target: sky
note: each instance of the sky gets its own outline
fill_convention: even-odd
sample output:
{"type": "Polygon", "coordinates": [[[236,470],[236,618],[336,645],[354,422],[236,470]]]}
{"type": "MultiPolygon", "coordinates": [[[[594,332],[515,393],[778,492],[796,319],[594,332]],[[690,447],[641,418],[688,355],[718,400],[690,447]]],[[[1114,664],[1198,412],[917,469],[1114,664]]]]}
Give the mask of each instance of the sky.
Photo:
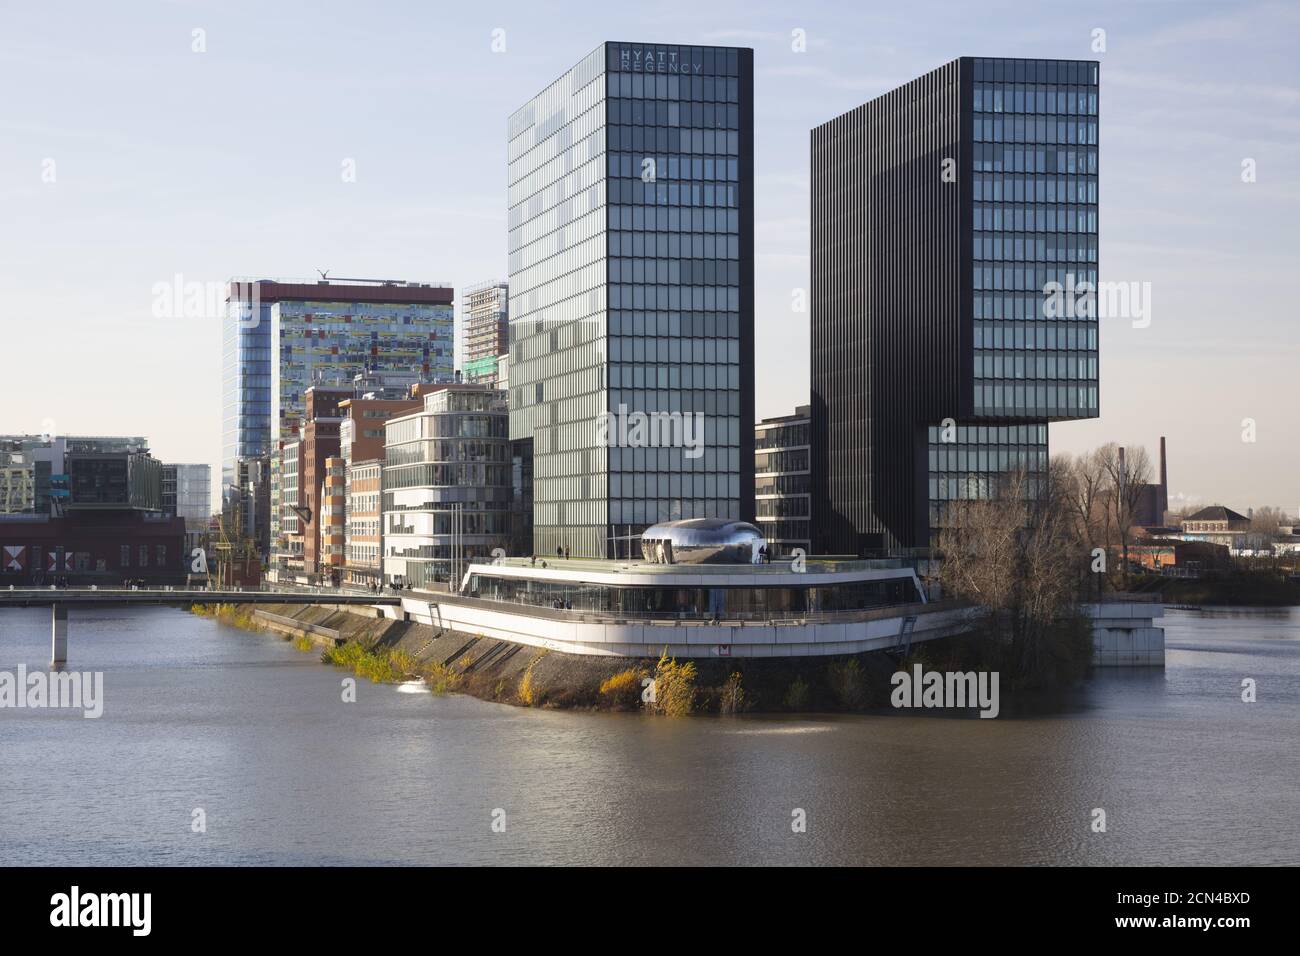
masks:
{"type": "Polygon", "coordinates": [[[961,54],[1100,60],[1100,279],[1149,288],[1149,324],[1101,318],[1101,418],[1051,425],[1051,451],[1076,453],[1109,441],[1157,450],[1160,435],[1168,438],[1171,506],[1219,503],[1300,511],[1300,328],[1294,303],[1300,194],[1300,5],[1290,3],[1118,2],[686,3],[174,2],[0,3],[0,379],[5,384],[0,433],[143,434],[165,461],[209,462],[220,475],[221,355],[219,316],[213,309],[160,306],[160,288],[180,282],[215,291],[231,276],[299,278],[318,274],[447,282],[459,288],[506,273],[506,122],[510,113],[606,39],[747,46],[755,50],[757,415],[779,416],[808,401],[809,314],[791,306],[809,282],[809,129],[961,54]]]}

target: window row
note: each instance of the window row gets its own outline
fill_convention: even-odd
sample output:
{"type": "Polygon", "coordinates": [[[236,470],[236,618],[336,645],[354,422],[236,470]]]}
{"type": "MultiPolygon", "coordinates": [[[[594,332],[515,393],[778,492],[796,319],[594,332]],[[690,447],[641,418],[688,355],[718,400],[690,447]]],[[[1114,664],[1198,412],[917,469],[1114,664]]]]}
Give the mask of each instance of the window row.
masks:
{"type": "Polygon", "coordinates": [[[1021,353],[977,352],[974,361],[974,374],[977,380],[992,379],[1025,379],[1048,380],[1063,379],[1097,381],[1098,360],[1096,354],[1059,353],[1027,355],[1021,353]]]}
{"type": "Polygon", "coordinates": [[[608,215],[608,230],[628,230],[639,233],[653,231],[671,233],[739,233],[739,211],[734,209],[708,208],[648,208],[643,205],[610,205],[608,215]]]}
{"type": "MultiPolygon", "coordinates": [[[[1055,311],[1055,298],[1040,291],[1030,293],[1005,293],[977,295],[973,300],[973,317],[978,320],[1003,320],[1026,321],[1041,320],[1060,321],[1069,319],[1068,298],[1063,298],[1059,313],[1055,311]]],[[[1075,282],[1083,282],[1085,273],[1095,276],[1096,269],[1082,269],[1075,282]]],[[[1080,312],[1076,311],[1075,318],[1086,318],[1080,312]]]]}
{"type": "Polygon", "coordinates": [[[680,473],[739,473],[740,450],[735,447],[709,447],[704,449],[704,454],[693,458],[686,455],[687,448],[634,448],[614,447],[609,449],[609,473],[642,473],[657,472],[680,473]]]}
{"type": "Polygon", "coordinates": [[[741,281],[741,264],[734,260],[712,259],[680,259],[610,258],[609,263],[609,277],[611,282],[664,284],[698,286],[739,286],[741,281]]]}
{"type": "Polygon", "coordinates": [[[620,230],[608,233],[608,250],[610,256],[700,259],[739,259],[739,235],[691,233],[684,234],[647,232],[640,233],[620,230]]]}
{"type": "Polygon", "coordinates": [[[634,177],[648,181],[725,181],[736,182],[739,178],[739,160],[720,157],[695,157],[671,155],[648,156],[625,153],[610,153],[607,157],[608,174],[612,177],[634,177]]]}
{"type": "Polygon", "coordinates": [[[736,287],[710,286],[644,285],[610,284],[608,288],[609,306],[615,309],[652,310],[695,310],[731,312],[740,312],[740,289],[736,287]]]}
{"type": "Polygon", "coordinates": [[[740,108],[738,104],[625,99],[609,99],[607,103],[607,121],[611,124],[635,126],[724,130],[739,130],[740,108]]]}
{"type": "MultiPolygon", "coordinates": [[[[695,312],[654,312],[617,310],[608,312],[608,335],[677,337],[714,339],[739,337],[739,313],[695,312]]],[[[651,353],[647,345],[646,361],[662,360],[662,347],[655,354],[655,358],[650,358],[651,353]]]]}
{"type": "Polygon", "coordinates": [[[1049,203],[1097,203],[1098,185],[1096,177],[1062,176],[1029,174],[1021,176],[1010,174],[999,175],[978,172],[974,175],[973,188],[973,198],[977,201],[1003,201],[1049,203]]]}
{"type": "Polygon", "coordinates": [[[985,383],[975,385],[976,413],[981,415],[1018,414],[1051,417],[1076,414],[1087,417],[1095,417],[1098,406],[1098,390],[1096,385],[1010,385],[985,383]]]}
{"type": "Polygon", "coordinates": [[[1077,115],[1096,116],[1098,112],[1098,90],[1093,88],[1016,84],[1002,85],[976,84],[974,91],[973,108],[975,112],[1077,115]]]}
{"type": "Polygon", "coordinates": [[[689,76],[624,73],[609,73],[606,79],[606,96],[610,98],[620,97],[624,98],[739,103],[739,78],[735,76],[723,77],[697,75],[689,76]]]}
{"type": "MultiPolygon", "coordinates": [[[[1076,234],[1027,234],[1002,233],[998,234],[978,234],[973,237],[972,257],[977,260],[1000,260],[1049,262],[1085,262],[1094,263],[1098,261],[1098,239],[1096,235],[1076,234]]],[[[1076,270],[1079,276],[1084,270],[1076,270]]],[[[1093,278],[1095,284],[1095,268],[1093,278]]]]}
{"type": "Polygon", "coordinates": [[[729,185],[647,182],[637,179],[631,180],[617,179],[608,181],[609,201],[613,203],[645,205],[726,208],[736,208],[740,197],[738,187],[729,185]]]}
{"type": "Polygon", "coordinates": [[[626,152],[643,155],[672,153],[686,154],[740,156],[739,131],[732,129],[686,129],[673,127],[612,125],[606,128],[607,150],[626,152]]]}
{"type": "Polygon", "coordinates": [[[1098,328],[1095,323],[1064,322],[1058,323],[1029,323],[975,323],[974,328],[974,348],[979,349],[1057,350],[1097,351],[1098,328]]]}
{"type": "Polygon", "coordinates": [[[678,520],[698,517],[720,518],[734,520],[739,518],[739,498],[720,499],[611,500],[609,506],[610,521],[616,526],[623,525],[640,526],[670,520],[678,520]]]}
{"type": "Polygon", "coordinates": [[[1052,149],[1044,146],[1031,147],[993,143],[976,143],[973,148],[973,170],[977,172],[1018,172],[1073,175],[1080,174],[1096,175],[1098,171],[1097,149],[1088,147],[1069,147],[1052,149]]]}
{"type": "MultiPolygon", "coordinates": [[[[1037,265],[1020,265],[996,263],[984,265],[976,263],[973,269],[973,286],[976,291],[1036,291],[1047,295],[1055,290],[1081,296],[1085,290],[1079,284],[1085,282],[1081,271],[1077,274],[1072,267],[1060,267],[1037,265]],[[1059,290],[1054,289],[1053,283],[1060,286],[1059,290]]],[[[1045,310],[1042,317],[1051,317],[1052,313],[1045,310]]]]}
{"type": "Polygon", "coordinates": [[[1080,234],[1097,233],[1098,213],[1095,206],[1021,206],[1006,204],[974,203],[973,226],[976,231],[1058,232],[1080,234]]]}

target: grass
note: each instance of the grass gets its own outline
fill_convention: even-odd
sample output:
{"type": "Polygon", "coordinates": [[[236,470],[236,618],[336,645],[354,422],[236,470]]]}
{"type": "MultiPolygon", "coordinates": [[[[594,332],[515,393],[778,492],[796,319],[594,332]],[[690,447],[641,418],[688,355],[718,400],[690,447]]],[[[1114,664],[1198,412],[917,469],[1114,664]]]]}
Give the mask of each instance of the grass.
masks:
{"type": "Polygon", "coordinates": [[[370,650],[354,640],[326,650],[322,655],[322,661],[348,670],[375,683],[390,683],[409,679],[418,673],[418,668],[411,656],[404,651],[386,649],[370,650]]]}

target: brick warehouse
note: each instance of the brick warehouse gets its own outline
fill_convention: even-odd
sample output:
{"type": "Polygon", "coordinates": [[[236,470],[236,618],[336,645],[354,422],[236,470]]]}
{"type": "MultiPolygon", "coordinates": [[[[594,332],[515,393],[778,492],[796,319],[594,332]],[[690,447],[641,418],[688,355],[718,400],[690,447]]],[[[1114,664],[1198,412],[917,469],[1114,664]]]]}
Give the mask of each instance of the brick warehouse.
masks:
{"type": "Polygon", "coordinates": [[[183,583],[189,565],[184,551],[185,519],[140,512],[91,512],[62,517],[29,514],[0,516],[0,587],[53,584],[60,579],[70,584],[118,586],[127,581],[143,580],[148,583],[183,583]]]}

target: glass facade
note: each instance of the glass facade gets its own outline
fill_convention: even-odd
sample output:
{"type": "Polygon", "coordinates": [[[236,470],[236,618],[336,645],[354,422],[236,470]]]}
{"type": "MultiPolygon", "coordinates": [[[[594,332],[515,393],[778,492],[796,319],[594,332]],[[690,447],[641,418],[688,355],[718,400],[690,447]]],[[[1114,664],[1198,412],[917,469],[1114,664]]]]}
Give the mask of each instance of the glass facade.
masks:
{"type": "Polygon", "coordinates": [[[1092,62],[975,59],[972,95],[972,253],[975,413],[981,417],[1047,419],[1098,417],[1098,325],[1095,308],[1071,300],[1070,290],[1098,288],[1098,65],[1092,62]],[[1062,299],[1044,293],[1054,288],[1062,289],[1062,299]]]}
{"type": "Polygon", "coordinates": [[[931,424],[927,437],[928,502],[932,544],[948,501],[991,497],[999,493],[999,477],[1017,469],[1027,472],[1026,491],[1033,497],[1046,491],[1048,421],[1099,416],[1098,287],[1098,64],[1094,62],[976,58],[972,61],[963,101],[970,113],[971,277],[974,418],[989,424],[962,424],[950,429],[931,424]]]}
{"type": "Polygon", "coordinates": [[[490,559],[493,548],[508,548],[511,522],[511,455],[504,392],[485,386],[456,386],[426,394],[424,411],[387,421],[382,490],[384,582],[419,588],[449,579],[459,563],[490,559]]]}
{"type": "Polygon", "coordinates": [[[810,407],[800,407],[796,415],[762,421],[755,428],[755,485],[756,523],[763,532],[775,555],[789,554],[794,548],[802,548],[806,553],[811,551],[810,507],[811,503],[810,469],[811,461],[810,432],[810,407]]]}
{"type": "Polygon", "coordinates": [[[832,586],[791,587],[783,586],[615,586],[581,581],[551,581],[476,573],[470,577],[469,594],[486,600],[623,617],[691,619],[766,620],[803,617],[824,613],[843,613],[918,602],[920,598],[912,578],[841,582],[832,586]]]}
{"type": "Polygon", "coordinates": [[[227,314],[223,330],[222,487],[223,507],[230,502],[239,484],[239,460],[267,455],[271,449],[271,329],[269,304],[255,304],[233,297],[227,300],[227,314]]]}
{"type": "Polygon", "coordinates": [[[748,518],[752,471],[752,149],[752,50],[607,42],[511,117],[509,130],[511,438],[533,440],[534,550],[544,555],[564,546],[585,557],[611,555],[616,537],[633,535],[659,521],[698,517],[748,518]],[[693,416],[703,427],[701,454],[685,446],[644,447],[602,439],[596,419],[605,414],[693,416]]]}
{"type": "Polygon", "coordinates": [[[423,381],[450,382],[454,372],[453,307],[450,303],[377,303],[326,301],[279,301],[271,307],[271,353],[279,358],[272,368],[271,395],[271,418],[276,424],[276,440],[286,440],[298,437],[304,424],[305,390],[316,384],[349,385],[357,373],[409,370],[418,370],[423,381]]]}

